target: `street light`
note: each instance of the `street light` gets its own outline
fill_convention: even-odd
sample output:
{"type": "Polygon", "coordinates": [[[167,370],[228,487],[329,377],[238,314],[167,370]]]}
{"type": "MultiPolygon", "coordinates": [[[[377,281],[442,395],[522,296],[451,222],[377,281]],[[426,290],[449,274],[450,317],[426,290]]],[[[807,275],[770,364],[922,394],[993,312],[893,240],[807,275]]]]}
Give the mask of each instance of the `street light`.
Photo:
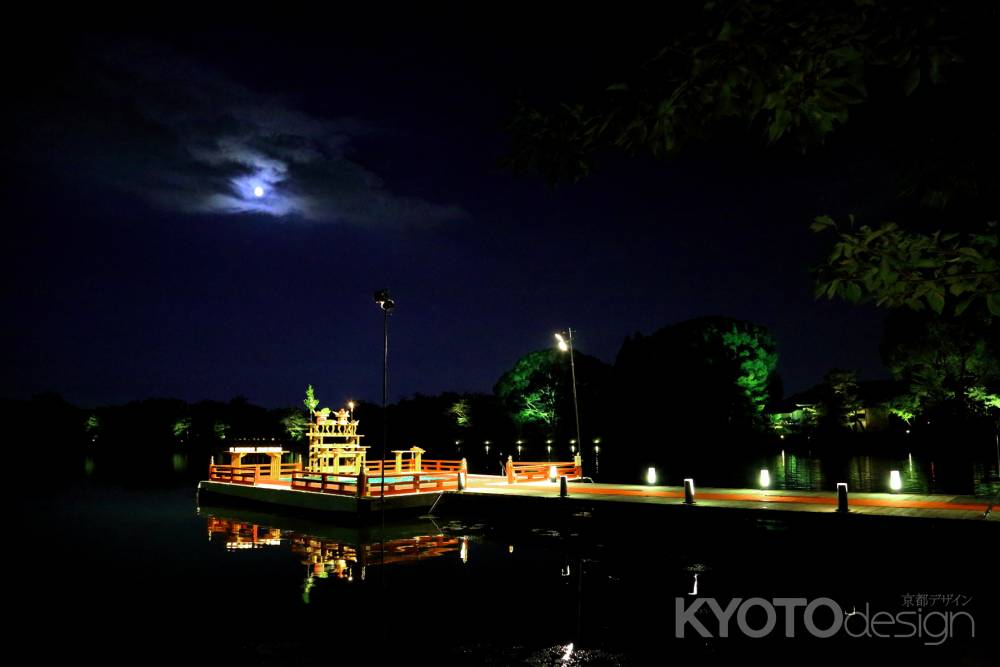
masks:
{"type": "MultiPolygon", "coordinates": [[[[374,292],[374,302],[383,310],[384,320],[384,344],[382,390],[382,405],[383,435],[381,447],[380,498],[380,505],[382,520],[382,538],[384,541],[385,509],[385,476],[384,463],[386,459],[387,421],[388,375],[389,327],[389,316],[395,305],[393,300],[390,296],[388,289],[382,289],[374,292]]],[[[382,555],[382,561],[384,565],[384,544],[381,551],[382,555]]]]}
{"type": "Polygon", "coordinates": [[[570,356],[571,373],[576,431],[576,442],[582,442],[580,435],[580,426],[575,373],[575,365],[573,343],[573,333],[571,328],[568,328],[565,334],[558,332],[554,334],[559,349],[564,352],[568,351],[570,356]]]}

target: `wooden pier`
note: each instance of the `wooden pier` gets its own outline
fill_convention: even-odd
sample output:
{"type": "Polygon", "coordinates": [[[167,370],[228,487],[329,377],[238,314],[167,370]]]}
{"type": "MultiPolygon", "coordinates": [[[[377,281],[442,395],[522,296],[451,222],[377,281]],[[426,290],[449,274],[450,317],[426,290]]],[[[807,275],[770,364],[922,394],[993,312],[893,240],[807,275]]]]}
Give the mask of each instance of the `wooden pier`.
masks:
{"type": "Polygon", "coordinates": [[[752,489],[698,488],[692,504],[687,504],[683,487],[587,483],[581,480],[575,462],[547,463],[524,463],[509,465],[505,476],[469,474],[461,461],[427,461],[423,461],[424,470],[396,469],[396,462],[367,462],[365,472],[352,475],[291,471],[287,479],[275,481],[254,477],[254,471],[213,471],[210,480],[199,483],[200,491],[220,498],[281,506],[286,509],[365,515],[381,510],[381,473],[385,472],[385,510],[390,511],[427,511],[445,495],[448,509],[503,507],[513,511],[580,512],[596,506],[621,509],[637,505],[681,508],[689,512],[721,512],[764,513],[775,518],[790,514],[819,514],[1000,522],[1000,504],[994,508],[995,501],[972,496],[887,493],[848,493],[848,513],[840,512],[836,492],[752,489]],[[561,498],[558,477],[568,477],[567,496],[561,498]]]}
{"type": "Polygon", "coordinates": [[[501,476],[470,476],[470,482],[460,502],[449,501],[450,506],[486,506],[515,500],[519,509],[534,508],[540,511],[558,511],[560,506],[571,512],[584,511],[590,507],[643,505],[679,508],[689,512],[717,513],[721,512],[766,514],[775,518],[792,513],[982,521],[995,524],[1000,523],[1000,502],[994,508],[994,501],[972,496],[946,495],[925,495],[894,493],[849,493],[847,513],[838,510],[837,492],[755,489],[699,488],[694,495],[694,504],[686,504],[684,487],[585,483],[580,482],[569,484],[567,497],[560,497],[559,484],[538,481],[510,484],[501,476]]]}

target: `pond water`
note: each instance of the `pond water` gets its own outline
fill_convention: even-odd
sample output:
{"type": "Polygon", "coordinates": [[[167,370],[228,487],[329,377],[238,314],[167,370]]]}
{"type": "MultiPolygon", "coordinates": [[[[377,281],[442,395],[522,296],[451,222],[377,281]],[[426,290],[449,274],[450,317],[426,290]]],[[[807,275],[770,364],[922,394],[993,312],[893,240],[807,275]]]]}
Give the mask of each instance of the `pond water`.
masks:
{"type": "MultiPolygon", "coordinates": [[[[760,485],[761,471],[766,470],[770,488],[793,490],[835,491],[838,482],[846,482],[850,491],[863,492],[937,493],[992,498],[1000,494],[1000,453],[991,447],[982,447],[970,453],[964,450],[908,451],[901,449],[874,454],[850,452],[817,452],[777,448],[767,454],[702,454],[696,451],[665,464],[655,464],[660,484],[682,486],[684,477],[693,477],[700,487],[718,486],[725,487],[754,488],[760,485]],[[900,489],[892,489],[890,483],[892,471],[898,471],[901,484],[900,489]]],[[[643,483],[646,469],[642,468],[629,475],[618,474],[616,481],[639,484],[643,483]]],[[[594,468],[592,464],[585,469],[591,474],[594,468]]],[[[605,481],[598,473],[597,481],[605,481]]]]}
{"type": "MultiPolygon", "coordinates": [[[[37,659],[59,658],[116,663],[166,659],[270,665],[355,661],[367,663],[584,665],[715,664],[762,658],[773,664],[841,664],[845,660],[998,664],[997,525],[856,524],[681,518],[653,513],[582,513],[576,516],[465,516],[442,502],[432,518],[388,522],[386,532],[246,509],[198,504],[195,489],[198,472],[181,454],[149,466],[145,478],[128,477],[91,460],[88,477],[56,480],[21,491],[21,516],[28,524],[9,542],[16,559],[8,571],[15,602],[14,643],[29,646],[37,659]],[[710,596],[724,606],[734,598],[831,598],[846,610],[880,609],[896,614],[922,599],[925,610],[964,611],[976,620],[974,640],[963,625],[938,646],[927,646],[927,638],[813,638],[798,624],[794,639],[782,638],[782,627],[764,639],[702,637],[689,625],[684,638],[675,638],[676,599],[691,601],[710,596]]],[[[810,483],[812,464],[785,456],[784,483],[810,483]]]]}

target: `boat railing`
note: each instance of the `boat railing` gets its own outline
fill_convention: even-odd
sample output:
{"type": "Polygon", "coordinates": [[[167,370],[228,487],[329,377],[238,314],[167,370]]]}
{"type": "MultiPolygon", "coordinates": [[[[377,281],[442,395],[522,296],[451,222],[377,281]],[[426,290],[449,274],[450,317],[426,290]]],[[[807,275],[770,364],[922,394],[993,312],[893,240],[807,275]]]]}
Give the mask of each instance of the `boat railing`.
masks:
{"type": "Polygon", "coordinates": [[[303,471],[297,471],[292,474],[291,485],[292,490],[319,492],[340,495],[359,496],[363,495],[363,490],[359,493],[358,487],[360,475],[333,473],[323,473],[303,471]]]}
{"type": "Polygon", "coordinates": [[[257,466],[250,465],[244,466],[218,465],[212,464],[209,469],[209,480],[214,481],[238,484],[251,485],[255,484],[257,480],[257,466]]]}
{"type": "MultiPolygon", "coordinates": [[[[384,485],[384,492],[385,496],[397,495],[411,493],[426,493],[433,492],[454,491],[458,489],[458,471],[448,472],[422,470],[418,472],[412,472],[399,479],[393,477],[391,472],[386,474],[386,481],[384,485]]],[[[368,492],[368,497],[381,497],[382,486],[380,478],[369,479],[368,492]]]]}
{"type": "Polygon", "coordinates": [[[361,497],[381,497],[383,486],[385,496],[457,490],[459,471],[419,471],[387,472],[384,484],[380,475],[360,475],[337,473],[321,473],[298,471],[292,474],[291,486],[293,490],[307,491],[361,497]]]}
{"type": "MultiPolygon", "coordinates": [[[[401,460],[399,467],[395,460],[369,460],[365,462],[365,469],[368,476],[379,475],[384,470],[389,474],[415,472],[417,461],[411,458],[401,460]]],[[[420,472],[458,472],[463,470],[462,460],[446,460],[422,459],[420,463],[420,472]]]]}
{"type": "Polygon", "coordinates": [[[257,483],[283,483],[290,479],[293,473],[302,469],[301,463],[295,462],[281,463],[277,470],[277,478],[270,464],[246,464],[238,466],[212,464],[209,468],[209,480],[216,481],[251,485],[257,483]]]}

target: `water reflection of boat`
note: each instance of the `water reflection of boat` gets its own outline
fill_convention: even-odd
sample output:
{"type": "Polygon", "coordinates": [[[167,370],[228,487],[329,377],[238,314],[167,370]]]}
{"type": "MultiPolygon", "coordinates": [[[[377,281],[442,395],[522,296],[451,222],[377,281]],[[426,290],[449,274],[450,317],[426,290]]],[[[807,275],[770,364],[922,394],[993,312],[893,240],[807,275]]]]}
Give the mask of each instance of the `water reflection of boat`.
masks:
{"type": "Polygon", "coordinates": [[[281,516],[226,507],[203,506],[197,511],[205,518],[210,540],[224,540],[227,549],[234,550],[285,547],[298,556],[307,569],[306,592],[311,588],[314,578],[365,579],[367,567],[414,562],[456,553],[465,562],[468,552],[468,538],[446,535],[433,521],[425,520],[386,523],[384,534],[380,526],[334,526],[298,518],[281,516]]]}

